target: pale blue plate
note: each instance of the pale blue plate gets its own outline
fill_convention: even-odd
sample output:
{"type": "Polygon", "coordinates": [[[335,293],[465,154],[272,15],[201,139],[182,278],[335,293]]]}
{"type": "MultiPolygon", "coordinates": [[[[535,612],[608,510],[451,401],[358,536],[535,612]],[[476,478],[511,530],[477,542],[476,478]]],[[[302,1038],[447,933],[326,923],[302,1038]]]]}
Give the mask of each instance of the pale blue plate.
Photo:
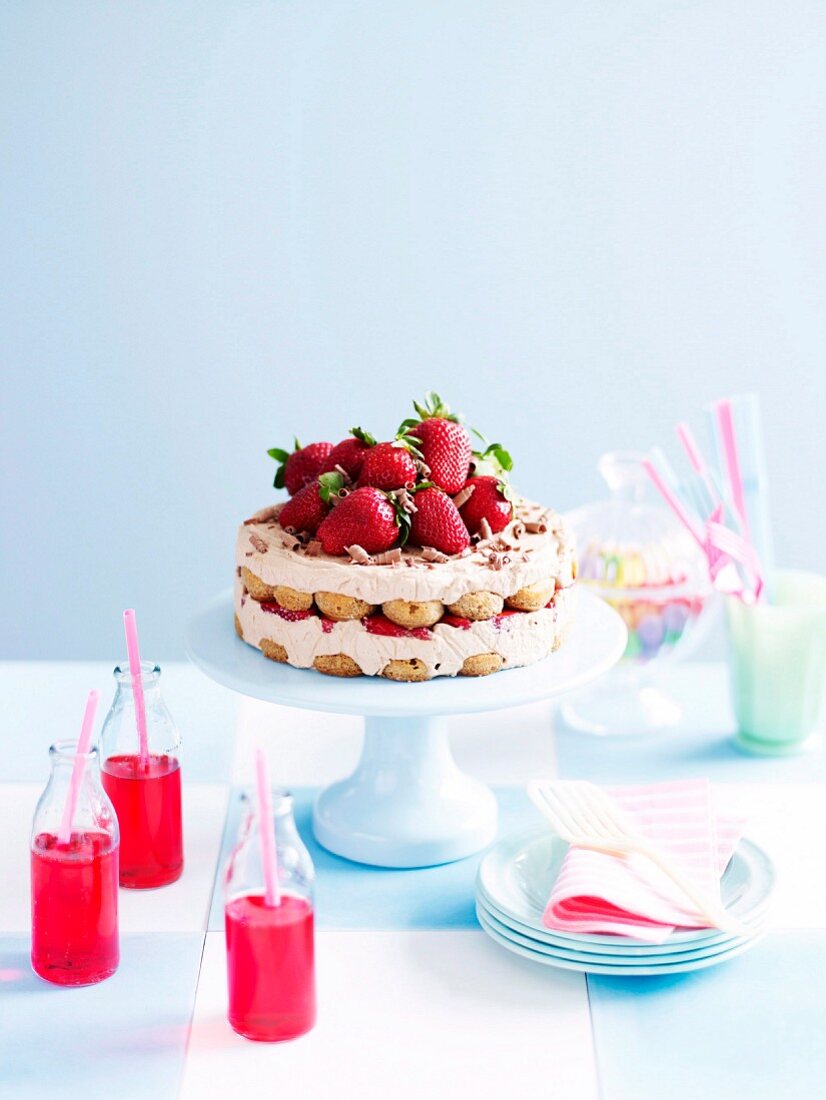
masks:
{"type": "Polygon", "coordinates": [[[476,906],[477,918],[482,919],[502,936],[527,948],[549,956],[579,962],[610,966],[657,966],[716,956],[727,953],[733,948],[756,941],[765,929],[765,921],[751,926],[753,934],[743,937],[730,937],[725,941],[711,946],[707,945],[664,953],[646,953],[642,954],[610,953],[606,950],[588,951],[576,949],[570,945],[560,946],[523,933],[498,917],[481,899],[477,898],[476,906]]]}
{"type": "MultiPolygon", "coordinates": [[[[476,888],[477,898],[504,923],[521,933],[551,945],[597,953],[601,950],[613,955],[658,955],[701,948],[713,949],[738,938],[713,930],[674,932],[664,944],[647,944],[614,935],[549,932],[542,923],[543,912],[568,846],[547,829],[540,828],[507,837],[490,848],[480,863],[476,888]]],[[[735,916],[750,926],[761,924],[775,881],[774,868],[767,855],[751,841],[742,840],[721,879],[721,894],[724,906],[735,916]]]]}
{"type": "MultiPolygon", "coordinates": [[[[477,891],[476,904],[484,909],[487,915],[508,930],[541,944],[565,951],[581,951],[590,955],[626,959],[630,963],[638,958],[655,962],[686,951],[710,953],[733,946],[741,942],[744,937],[721,933],[707,938],[675,942],[673,937],[661,944],[650,944],[618,936],[610,937],[611,943],[598,943],[575,939],[572,935],[536,929],[515,920],[503,912],[481,892],[477,891]]],[[[762,930],[766,922],[766,907],[759,913],[753,914],[746,925],[755,932],[762,930]]]]}
{"type": "Polygon", "coordinates": [[[477,907],[477,916],[484,931],[497,943],[506,949],[542,965],[573,971],[614,976],[660,976],[704,969],[727,961],[746,951],[760,940],[760,934],[718,954],[677,962],[647,963],[632,964],[626,960],[611,964],[572,958],[575,953],[555,954],[548,948],[543,950],[541,945],[526,941],[527,946],[518,941],[515,933],[504,934],[497,929],[481,908],[477,907]]]}

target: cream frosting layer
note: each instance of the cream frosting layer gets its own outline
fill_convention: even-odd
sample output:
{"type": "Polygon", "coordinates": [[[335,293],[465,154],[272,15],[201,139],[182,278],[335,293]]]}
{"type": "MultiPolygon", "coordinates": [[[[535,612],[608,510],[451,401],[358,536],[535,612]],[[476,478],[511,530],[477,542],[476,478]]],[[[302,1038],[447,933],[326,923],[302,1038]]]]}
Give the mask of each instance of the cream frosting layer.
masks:
{"type": "Polygon", "coordinates": [[[317,656],[343,654],[355,660],[366,675],[378,675],[391,660],[422,659],[431,676],[457,675],[467,657],[487,653],[498,653],[506,659],[503,667],[515,667],[533,663],[547,656],[560,642],[571,619],[572,603],[570,590],[557,590],[552,607],[506,616],[498,625],[493,621],[474,622],[466,629],[438,623],[426,639],[410,636],[388,637],[368,632],[360,620],[331,624],[316,615],[292,622],[266,610],[246,593],[240,578],[236,578],[235,609],[246,643],[259,648],[262,640],[268,639],[285,647],[290,665],[309,669],[317,656]]]}
{"type": "Polygon", "coordinates": [[[246,568],[269,586],[283,585],[306,593],[325,591],[355,597],[376,605],[396,599],[411,601],[436,600],[451,604],[467,593],[490,591],[506,597],[534,583],[555,579],[558,588],[568,588],[575,577],[574,546],[571,534],[559,514],[524,499],[517,504],[515,521],[499,535],[480,544],[465,556],[455,556],[442,563],[427,562],[418,548],[403,548],[400,562],[391,565],[361,564],[320,552],[314,557],[293,547],[296,543],[271,515],[273,509],[265,509],[239,528],[236,546],[236,566],[246,568]],[[545,531],[518,531],[525,524],[545,524],[545,531]]]}

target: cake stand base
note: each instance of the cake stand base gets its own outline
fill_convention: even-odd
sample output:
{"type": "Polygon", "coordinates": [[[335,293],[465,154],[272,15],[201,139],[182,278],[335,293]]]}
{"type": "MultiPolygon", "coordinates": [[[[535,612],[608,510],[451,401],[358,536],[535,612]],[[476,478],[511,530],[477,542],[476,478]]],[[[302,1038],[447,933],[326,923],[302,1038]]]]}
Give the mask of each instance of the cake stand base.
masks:
{"type": "Polygon", "coordinates": [[[451,862],[478,852],[494,838],[497,822],[497,802],[488,787],[460,771],[451,754],[447,732],[448,715],[491,711],[547,699],[578,688],[610,670],[623,654],[628,636],[623,621],[611,607],[586,590],[575,590],[574,622],[564,647],[535,665],[502,671],[488,677],[440,677],[424,683],[399,683],[380,677],[338,678],[273,662],[237,637],[232,628],[233,596],[229,590],[217,596],[192,617],[187,636],[187,654],[209,677],[235,691],[270,702],[310,710],[365,716],[365,738],[362,756],[353,774],[321,792],[314,810],[314,833],[321,846],[351,860],[383,867],[410,868],[451,862]]]}
{"type": "Polygon", "coordinates": [[[383,867],[406,868],[430,866],[461,859],[485,847],[496,836],[497,804],[492,790],[459,770],[450,751],[446,717],[393,718],[375,717],[366,719],[363,751],[357,767],[349,777],[326,788],[317,798],[313,820],[315,837],[323,847],[350,860],[383,867]]]}

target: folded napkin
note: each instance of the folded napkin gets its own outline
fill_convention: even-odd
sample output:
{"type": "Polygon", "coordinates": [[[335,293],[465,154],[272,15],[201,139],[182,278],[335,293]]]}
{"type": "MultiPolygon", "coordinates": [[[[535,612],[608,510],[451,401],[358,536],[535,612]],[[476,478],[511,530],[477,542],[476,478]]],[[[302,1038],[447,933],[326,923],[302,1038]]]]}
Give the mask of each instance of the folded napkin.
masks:
{"type": "MultiPolygon", "coordinates": [[[[654,943],[663,943],[676,928],[708,928],[708,923],[667,875],[641,854],[625,858],[571,847],[564,859],[542,918],[547,929],[578,933],[612,933],[654,943]]],[[[720,900],[719,881],[741,836],[745,819],[731,810],[721,810],[708,780],[690,780],[642,786],[607,788],[607,792],[635,824],[638,831],[670,856],[679,869],[710,897],[720,900]]]]}

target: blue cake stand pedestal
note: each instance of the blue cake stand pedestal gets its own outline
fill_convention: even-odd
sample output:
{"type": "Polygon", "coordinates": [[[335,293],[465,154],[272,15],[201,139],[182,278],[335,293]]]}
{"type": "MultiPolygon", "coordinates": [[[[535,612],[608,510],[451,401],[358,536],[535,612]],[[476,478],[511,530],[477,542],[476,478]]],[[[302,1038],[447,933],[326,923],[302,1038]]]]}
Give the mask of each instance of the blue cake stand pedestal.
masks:
{"type": "Polygon", "coordinates": [[[234,632],[232,595],[229,590],[211,601],[191,619],[186,640],[188,656],[208,677],[242,694],[270,702],[311,710],[364,715],[365,733],[361,758],[353,774],[321,791],[314,809],[314,833],[319,843],[336,854],[360,863],[396,868],[431,866],[460,859],[484,848],[496,834],[498,806],[490,788],[459,769],[450,750],[447,715],[503,709],[557,696],[580,686],[609,670],[622,657],[627,634],[621,618],[605,603],[585,590],[576,590],[575,622],[561,651],[532,666],[504,671],[484,678],[439,678],[423,683],[399,683],[375,677],[339,679],[269,661],[259,651],[241,641],[234,632]]]}

